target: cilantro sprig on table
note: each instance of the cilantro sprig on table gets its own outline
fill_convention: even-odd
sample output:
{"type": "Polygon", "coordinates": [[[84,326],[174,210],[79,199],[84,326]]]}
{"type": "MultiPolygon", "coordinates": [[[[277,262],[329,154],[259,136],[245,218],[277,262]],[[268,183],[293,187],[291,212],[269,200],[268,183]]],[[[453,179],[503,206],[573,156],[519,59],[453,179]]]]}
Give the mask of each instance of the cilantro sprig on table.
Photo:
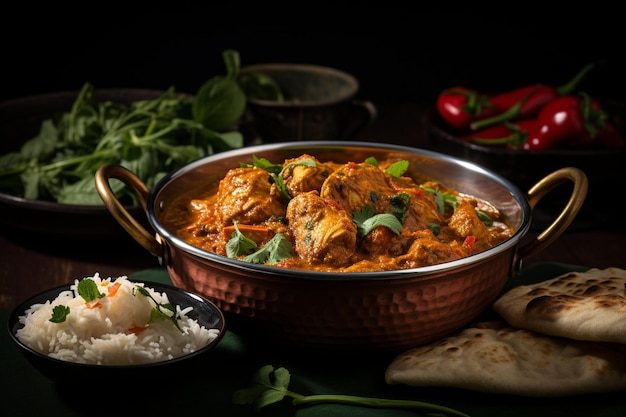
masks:
{"type": "Polygon", "coordinates": [[[247,388],[239,389],[233,393],[232,402],[237,405],[253,405],[255,412],[259,413],[263,407],[279,402],[286,398],[291,398],[292,406],[309,406],[323,404],[340,404],[364,407],[395,409],[410,409],[419,410],[430,416],[470,417],[469,415],[454,409],[435,404],[410,400],[387,399],[338,394],[303,395],[289,390],[291,376],[288,370],[284,368],[275,369],[271,364],[262,367],[254,374],[251,385],[247,388]]]}
{"type": "MultiPolygon", "coordinates": [[[[93,180],[96,170],[105,163],[117,163],[133,171],[151,188],[167,173],[201,157],[243,146],[243,137],[239,131],[223,131],[240,119],[245,109],[245,95],[236,82],[239,66],[239,56],[236,51],[228,50],[222,54],[229,74],[211,78],[200,88],[194,98],[178,94],[171,88],[158,97],[125,104],[96,100],[94,87],[89,83],[85,83],[70,110],[42,122],[38,135],[27,141],[20,150],[0,156],[0,191],[26,199],[53,201],[66,204],[102,205],[93,180]]],[[[135,196],[119,181],[110,185],[121,200],[127,203],[134,203],[135,196]]]]}

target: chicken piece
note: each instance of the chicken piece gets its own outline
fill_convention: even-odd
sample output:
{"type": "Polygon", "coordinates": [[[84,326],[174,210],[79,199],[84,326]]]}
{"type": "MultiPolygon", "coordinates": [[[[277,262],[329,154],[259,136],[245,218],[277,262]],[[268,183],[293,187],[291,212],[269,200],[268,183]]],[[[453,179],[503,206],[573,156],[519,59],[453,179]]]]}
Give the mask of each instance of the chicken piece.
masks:
{"type": "Polygon", "coordinates": [[[235,221],[245,224],[257,224],[267,220],[274,216],[285,215],[285,206],[280,200],[274,185],[269,180],[269,175],[267,171],[257,168],[241,167],[229,170],[225,177],[220,181],[217,194],[217,214],[222,226],[229,226],[235,221]]]}
{"type": "Polygon", "coordinates": [[[291,196],[294,197],[300,194],[315,190],[319,192],[324,182],[334,169],[332,167],[321,162],[314,157],[305,154],[297,158],[288,159],[283,163],[284,168],[281,174],[286,188],[291,196]],[[316,166],[299,165],[299,163],[307,159],[314,162],[316,166]]]}
{"type": "Polygon", "coordinates": [[[449,220],[448,225],[457,235],[463,238],[470,236],[474,236],[478,242],[489,238],[489,232],[487,227],[479,218],[475,210],[475,206],[466,200],[461,200],[449,220]]]}
{"type": "Polygon", "coordinates": [[[387,174],[378,168],[368,163],[347,163],[332,173],[326,180],[322,186],[320,194],[321,197],[335,201],[347,211],[350,215],[368,205],[373,206],[376,213],[386,212],[389,202],[388,197],[397,193],[389,186],[387,174]]]}
{"type": "Polygon", "coordinates": [[[311,263],[322,263],[336,266],[340,266],[350,264],[356,248],[357,229],[350,216],[340,207],[332,202],[321,198],[317,192],[302,193],[292,199],[287,206],[287,216],[294,241],[295,252],[301,258],[311,263]]]}
{"type": "Polygon", "coordinates": [[[406,237],[396,235],[389,229],[385,227],[376,227],[362,239],[360,246],[361,250],[371,255],[396,256],[404,253],[405,249],[406,237]]]}
{"type": "Polygon", "coordinates": [[[439,211],[433,193],[424,190],[409,177],[392,178],[389,183],[396,195],[407,194],[410,198],[410,203],[405,215],[403,222],[403,234],[410,234],[413,232],[429,228],[430,223],[439,225],[445,223],[445,217],[439,211]]]}
{"type": "Polygon", "coordinates": [[[415,234],[416,238],[410,246],[406,254],[396,258],[398,266],[402,269],[419,267],[438,264],[460,258],[460,254],[450,245],[439,241],[430,230],[423,230],[415,234]]]}

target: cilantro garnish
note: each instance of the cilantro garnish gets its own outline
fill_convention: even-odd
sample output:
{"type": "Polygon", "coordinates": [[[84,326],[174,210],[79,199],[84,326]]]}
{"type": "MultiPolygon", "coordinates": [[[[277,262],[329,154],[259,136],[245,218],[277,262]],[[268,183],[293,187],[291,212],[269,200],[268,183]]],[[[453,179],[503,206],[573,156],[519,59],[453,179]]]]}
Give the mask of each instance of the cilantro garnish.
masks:
{"type": "Polygon", "coordinates": [[[439,213],[444,215],[446,211],[446,206],[450,206],[454,210],[458,205],[458,201],[454,195],[448,192],[441,193],[438,187],[435,189],[431,187],[420,185],[421,189],[427,192],[433,193],[436,205],[439,213]]]}
{"type": "Polygon", "coordinates": [[[55,323],[61,323],[65,321],[67,317],[70,313],[70,308],[67,306],[62,305],[58,305],[53,308],[53,309],[52,315],[49,321],[55,323]]]}
{"type": "Polygon", "coordinates": [[[440,227],[438,224],[434,223],[428,223],[428,228],[432,231],[435,236],[439,235],[440,231],[440,227]]]}
{"type": "Polygon", "coordinates": [[[403,192],[390,198],[391,208],[392,206],[392,212],[398,219],[402,223],[403,223],[408,213],[408,209],[410,204],[410,198],[409,194],[403,192]]]}
{"type": "MultiPolygon", "coordinates": [[[[394,177],[397,178],[401,176],[408,170],[409,164],[408,160],[401,160],[394,163],[387,168],[385,172],[394,177]]],[[[378,162],[375,157],[367,157],[364,162],[378,168],[378,162]]]]}
{"type": "Polygon", "coordinates": [[[183,332],[179,325],[178,321],[176,316],[174,307],[169,303],[158,303],[150,293],[147,289],[137,284],[134,288],[138,293],[151,299],[155,304],[151,311],[151,316],[150,320],[168,320],[172,322],[181,333],[183,332]],[[171,314],[166,313],[170,312],[171,314]]]}
{"type": "Polygon", "coordinates": [[[364,162],[369,164],[375,167],[378,167],[378,162],[375,157],[367,157],[364,162]]]}
{"type": "Polygon", "coordinates": [[[479,210],[475,210],[478,217],[487,227],[489,227],[493,226],[493,220],[485,213],[479,210]]]}
{"type": "Polygon", "coordinates": [[[292,247],[290,242],[285,239],[285,235],[281,233],[277,233],[270,241],[257,251],[247,256],[243,259],[244,261],[258,264],[262,264],[266,263],[271,265],[279,262],[292,256],[292,247]]]}
{"type": "Polygon", "coordinates": [[[304,159],[284,165],[274,164],[264,158],[259,158],[253,155],[253,165],[240,163],[240,167],[254,167],[266,170],[270,175],[272,179],[278,188],[283,198],[288,201],[292,198],[285,185],[282,176],[283,172],[289,169],[292,169],[297,166],[316,167],[315,161],[309,158],[304,159]]]}
{"type": "Polygon", "coordinates": [[[99,292],[97,284],[91,279],[85,278],[78,282],[77,289],[78,293],[87,303],[92,301],[98,298],[102,298],[106,294],[99,292]]]}
{"type": "MultiPolygon", "coordinates": [[[[91,279],[85,278],[77,283],[77,292],[85,301],[87,303],[99,298],[105,297],[105,294],[100,292],[96,283],[91,279]]],[[[61,323],[65,321],[70,312],[69,306],[59,305],[54,307],[51,317],[49,320],[54,323],[61,323]]]]}
{"type": "Polygon", "coordinates": [[[257,243],[246,237],[239,229],[236,220],[233,224],[235,229],[226,245],[226,253],[229,258],[237,258],[244,255],[248,255],[243,260],[247,262],[262,264],[266,263],[270,264],[274,264],[285,259],[292,257],[292,247],[290,242],[285,239],[285,235],[281,233],[277,234],[261,248],[255,252],[253,252],[257,247],[257,243]]]}
{"type": "Polygon", "coordinates": [[[406,160],[401,160],[394,163],[387,168],[385,172],[396,178],[400,177],[407,171],[409,166],[409,162],[406,160]]]}
{"type": "Polygon", "coordinates": [[[366,205],[359,211],[353,213],[353,221],[357,227],[358,236],[363,237],[370,233],[374,228],[381,226],[386,227],[396,234],[400,233],[402,229],[402,224],[398,218],[394,214],[386,213],[374,214],[374,208],[370,205],[366,205]]]}
{"type": "Polygon", "coordinates": [[[226,253],[229,258],[236,258],[243,255],[247,255],[253,252],[257,248],[257,244],[253,240],[248,238],[242,233],[240,231],[237,225],[237,221],[233,221],[233,225],[235,229],[226,245],[226,253]]]}
{"type": "Polygon", "coordinates": [[[426,415],[439,416],[468,417],[468,415],[457,410],[435,404],[411,400],[386,399],[337,394],[303,395],[289,390],[291,376],[288,370],[284,368],[275,368],[269,364],[260,368],[254,375],[252,379],[252,385],[247,388],[239,389],[233,393],[232,402],[237,405],[252,405],[257,413],[264,407],[290,397],[292,406],[302,406],[320,404],[341,404],[362,407],[397,409],[412,409],[424,411],[426,415]]]}

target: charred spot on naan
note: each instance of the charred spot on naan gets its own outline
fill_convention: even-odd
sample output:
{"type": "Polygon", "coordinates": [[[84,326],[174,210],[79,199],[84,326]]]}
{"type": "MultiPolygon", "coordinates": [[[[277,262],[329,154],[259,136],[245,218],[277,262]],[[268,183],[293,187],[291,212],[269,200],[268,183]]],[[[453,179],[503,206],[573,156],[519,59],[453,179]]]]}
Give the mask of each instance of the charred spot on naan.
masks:
{"type": "Polygon", "coordinates": [[[546,295],[541,295],[543,296],[536,297],[530,300],[526,306],[526,311],[532,313],[536,313],[544,315],[556,314],[567,310],[571,308],[578,298],[573,296],[563,295],[554,296],[546,295]]]}

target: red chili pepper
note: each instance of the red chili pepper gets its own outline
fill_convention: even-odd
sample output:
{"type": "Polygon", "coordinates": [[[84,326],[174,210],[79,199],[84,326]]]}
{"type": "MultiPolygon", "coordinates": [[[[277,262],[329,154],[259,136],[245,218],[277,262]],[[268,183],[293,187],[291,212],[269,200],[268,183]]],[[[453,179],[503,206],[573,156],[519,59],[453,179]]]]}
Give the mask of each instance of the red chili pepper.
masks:
{"type": "Polygon", "coordinates": [[[506,122],[480,130],[469,134],[463,137],[467,141],[483,145],[498,147],[505,147],[513,149],[519,148],[526,140],[530,131],[536,128],[538,123],[536,119],[527,119],[514,122],[506,122]]]}
{"type": "Polygon", "coordinates": [[[601,109],[599,104],[585,93],[577,96],[566,96],[555,99],[546,105],[540,112],[537,118],[538,124],[529,134],[523,149],[532,150],[539,150],[563,148],[570,149],[588,148],[594,146],[597,135],[605,130],[607,114],[601,109]]]}
{"type": "Polygon", "coordinates": [[[467,130],[472,122],[478,120],[494,115],[493,106],[487,96],[476,91],[462,87],[455,87],[441,91],[437,98],[436,108],[442,119],[450,126],[460,131],[467,130]]]}
{"type": "Polygon", "coordinates": [[[557,87],[541,84],[531,85],[518,88],[502,94],[494,95],[490,96],[489,99],[493,106],[493,110],[496,115],[491,117],[473,122],[470,126],[471,130],[476,130],[488,127],[509,120],[523,119],[535,117],[543,107],[551,101],[559,97],[571,95],[584,77],[595,65],[595,63],[590,63],[583,68],[578,74],[567,83],[557,87]]]}

